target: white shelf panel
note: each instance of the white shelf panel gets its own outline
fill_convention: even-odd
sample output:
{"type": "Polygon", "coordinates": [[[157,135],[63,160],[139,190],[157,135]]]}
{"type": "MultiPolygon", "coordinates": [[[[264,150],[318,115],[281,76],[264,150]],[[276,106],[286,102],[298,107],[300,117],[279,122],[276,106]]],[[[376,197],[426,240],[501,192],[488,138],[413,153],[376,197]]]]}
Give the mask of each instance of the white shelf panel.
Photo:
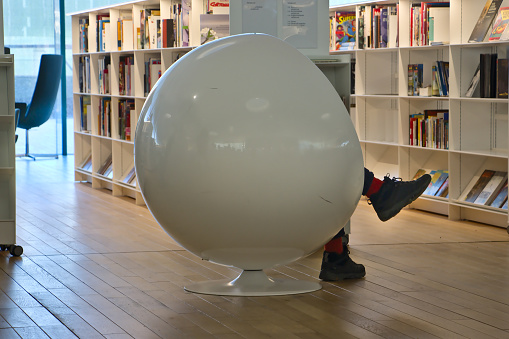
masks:
{"type": "Polygon", "coordinates": [[[508,158],[508,151],[506,150],[473,150],[465,151],[453,150],[449,150],[450,153],[454,153],[468,155],[477,155],[486,157],[501,158],[508,158]]]}
{"type": "Polygon", "coordinates": [[[374,141],[368,140],[359,140],[361,144],[362,143],[367,144],[379,145],[388,146],[399,147],[401,146],[397,143],[385,142],[374,141]]]}

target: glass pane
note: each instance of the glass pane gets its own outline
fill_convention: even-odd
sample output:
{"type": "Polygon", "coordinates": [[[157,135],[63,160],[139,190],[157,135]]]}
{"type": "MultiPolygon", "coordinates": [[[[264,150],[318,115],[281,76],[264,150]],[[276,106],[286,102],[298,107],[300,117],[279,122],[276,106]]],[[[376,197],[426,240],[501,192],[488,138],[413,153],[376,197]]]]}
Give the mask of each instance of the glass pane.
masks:
{"type": "MultiPolygon", "coordinates": [[[[55,20],[53,0],[41,0],[37,1],[23,0],[3,0],[4,22],[4,38],[5,46],[9,48],[15,59],[15,96],[16,102],[30,103],[37,78],[41,54],[55,54],[55,20]]],[[[60,96],[58,96],[51,118],[41,126],[30,129],[30,153],[41,154],[55,154],[57,150],[57,123],[61,116],[60,101],[60,96]]],[[[25,153],[25,130],[18,128],[15,133],[19,136],[16,145],[16,154],[25,153]]]]}

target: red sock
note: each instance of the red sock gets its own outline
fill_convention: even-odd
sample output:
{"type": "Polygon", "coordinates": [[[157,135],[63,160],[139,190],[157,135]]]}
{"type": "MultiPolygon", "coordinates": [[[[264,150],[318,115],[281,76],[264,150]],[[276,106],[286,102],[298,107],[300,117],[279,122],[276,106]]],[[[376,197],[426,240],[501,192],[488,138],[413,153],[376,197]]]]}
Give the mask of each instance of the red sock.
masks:
{"type": "Polygon", "coordinates": [[[343,252],[343,246],[342,239],[341,237],[330,240],[327,244],[325,244],[324,248],[326,252],[334,252],[340,254],[343,252]]]}
{"type": "Polygon", "coordinates": [[[384,182],[385,181],[380,180],[374,177],[366,195],[369,198],[372,194],[377,193],[384,182]]]}

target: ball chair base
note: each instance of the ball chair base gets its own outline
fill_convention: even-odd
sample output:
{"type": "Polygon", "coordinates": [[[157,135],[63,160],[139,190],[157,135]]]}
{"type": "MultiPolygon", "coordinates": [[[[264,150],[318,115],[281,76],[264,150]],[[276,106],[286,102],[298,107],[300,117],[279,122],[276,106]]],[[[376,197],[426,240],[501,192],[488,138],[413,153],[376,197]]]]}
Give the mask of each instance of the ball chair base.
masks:
{"type": "Polygon", "coordinates": [[[239,296],[265,296],[284,295],[306,293],[316,291],[322,288],[320,284],[315,282],[287,279],[273,279],[268,277],[263,270],[255,270],[247,271],[245,270],[234,280],[227,279],[223,280],[205,281],[196,283],[185,287],[185,290],[195,293],[216,295],[239,296]]]}

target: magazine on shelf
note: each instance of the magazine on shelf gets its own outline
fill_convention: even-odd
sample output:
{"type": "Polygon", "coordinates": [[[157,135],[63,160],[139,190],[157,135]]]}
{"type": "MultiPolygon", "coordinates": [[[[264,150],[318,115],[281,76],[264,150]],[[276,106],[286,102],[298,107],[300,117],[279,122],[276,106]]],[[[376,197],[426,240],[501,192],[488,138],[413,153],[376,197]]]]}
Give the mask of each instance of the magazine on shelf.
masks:
{"type": "Polygon", "coordinates": [[[485,169],[480,175],[474,176],[464,191],[462,196],[458,199],[467,202],[474,203],[474,202],[496,172],[497,171],[485,169]]]}
{"type": "Polygon", "coordinates": [[[88,171],[91,172],[92,170],[92,155],[90,152],[85,158],[85,159],[80,166],[82,170],[88,171]]]}
{"type": "Polygon", "coordinates": [[[491,178],[477,197],[474,202],[477,204],[490,205],[496,197],[496,195],[503,186],[507,179],[507,172],[503,171],[497,171],[491,178]]]}

